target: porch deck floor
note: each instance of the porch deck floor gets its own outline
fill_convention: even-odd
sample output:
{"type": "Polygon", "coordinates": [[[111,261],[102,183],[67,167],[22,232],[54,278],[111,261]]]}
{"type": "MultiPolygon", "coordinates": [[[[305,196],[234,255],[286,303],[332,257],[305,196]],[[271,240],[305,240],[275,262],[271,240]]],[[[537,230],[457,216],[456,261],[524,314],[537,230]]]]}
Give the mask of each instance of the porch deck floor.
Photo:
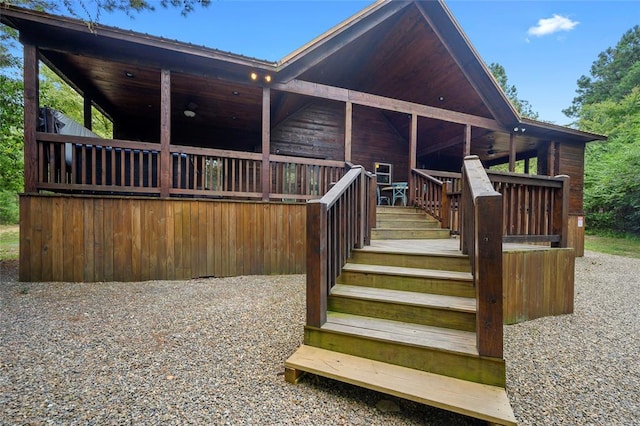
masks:
{"type": "MultiPolygon", "coordinates": [[[[364,249],[370,251],[388,252],[414,254],[431,254],[456,255],[461,255],[459,238],[450,238],[446,239],[421,239],[371,240],[371,244],[364,249]]],[[[503,243],[503,252],[532,250],[530,251],[552,250],[552,247],[541,245],[533,245],[510,243],[503,243]]]]}

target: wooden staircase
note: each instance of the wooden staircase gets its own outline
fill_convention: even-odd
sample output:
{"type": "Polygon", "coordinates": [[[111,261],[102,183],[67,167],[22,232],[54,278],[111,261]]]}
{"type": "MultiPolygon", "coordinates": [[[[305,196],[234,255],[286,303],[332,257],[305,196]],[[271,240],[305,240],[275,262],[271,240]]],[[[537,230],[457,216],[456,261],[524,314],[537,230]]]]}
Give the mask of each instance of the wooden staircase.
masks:
{"type": "Polygon", "coordinates": [[[372,245],[354,250],[327,299],[327,320],[321,327],[306,326],[303,346],[285,362],[286,379],[294,384],[305,371],[499,424],[517,424],[505,391],[505,364],[503,359],[479,356],[476,343],[476,300],[468,257],[456,252],[429,252],[414,249],[422,239],[449,237],[449,231],[439,229],[439,224],[414,208],[382,208],[377,209],[377,229],[372,231],[372,245]]]}

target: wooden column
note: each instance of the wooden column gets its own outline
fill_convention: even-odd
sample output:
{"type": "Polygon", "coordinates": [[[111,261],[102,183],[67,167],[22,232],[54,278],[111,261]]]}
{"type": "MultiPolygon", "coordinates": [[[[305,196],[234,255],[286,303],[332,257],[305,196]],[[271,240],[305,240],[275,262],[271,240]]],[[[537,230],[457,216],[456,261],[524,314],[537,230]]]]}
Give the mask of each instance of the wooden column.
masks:
{"type": "Polygon", "coordinates": [[[471,125],[467,124],[465,126],[465,133],[463,149],[463,157],[467,157],[467,156],[471,155],[471,125]]]}
{"type": "Polygon", "coordinates": [[[262,201],[269,201],[270,191],[270,164],[269,160],[270,154],[270,88],[264,86],[263,91],[262,118],[262,170],[261,174],[262,184],[262,201]]]}
{"type": "Polygon", "coordinates": [[[160,138],[161,142],[161,156],[160,177],[161,197],[168,197],[171,184],[171,155],[170,151],[171,133],[171,71],[164,68],[161,72],[161,134],[160,138]]]}
{"type": "Polygon", "coordinates": [[[556,175],[558,171],[556,169],[556,145],[553,141],[549,143],[549,145],[547,159],[547,174],[548,176],[552,176],[556,175]]]}
{"type": "Polygon", "coordinates": [[[515,172],[516,155],[515,134],[511,133],[510,135],[509,156],[509,172],[515,172]]]}
{"type": "Polygon", "coordinates": [[[24,47],[24,186],[25,193],[36,192],[36,186],[38,175],[38,166],[36,134],[38,118],[39,96],[39,71],[38,50],[36,46],[25,44],[24,47]]]}
{"type": "Polygon", "coordinates": [[[344,146],[345,151],[344,156],[345,162],[351,162],[352,146],[352,132],[353,110],[353,106],[352,102],[347,101],[345,105],[345,123],[344,146]]]}
{"type": "Polygon", "coordinates": [[[407,201],[408,205],[412,205],[415,198],[415,192],[416,190],[414,181],[412,178],[412,169],[416,169],[417,157],[417,129],[418,125],[417,116],[415,113],[411,115],[410,137],[409,146],[409,162],[408,179],[407,177],[408,184],[408,188],[407,201]]]}
{"type": "Polygon", "coordinates": [[[524,161],[524,173],[526,174],[530,174],[530,158],[526,158],[524,161]]]}
{"type": "Polygon", "coordinates": [[[90,130],[92,130],[92,101],[90,97],[86,94],[85,94],[83,99],[84,103],[83,117],[84,119],[84,127],[90,130]]]}

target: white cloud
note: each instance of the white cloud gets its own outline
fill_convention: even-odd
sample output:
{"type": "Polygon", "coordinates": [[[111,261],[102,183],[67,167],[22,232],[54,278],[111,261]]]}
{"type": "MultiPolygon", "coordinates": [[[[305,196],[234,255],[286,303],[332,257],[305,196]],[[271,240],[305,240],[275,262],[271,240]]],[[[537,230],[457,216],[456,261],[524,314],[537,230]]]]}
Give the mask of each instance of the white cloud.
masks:
{"type": "Polygon", "coordinates": [[[573,21],[566,17],[555,14],[550,18],[540,19],[536,26],[529,28],[528,33],[531,36],[540,37],[562,31],[569,31],[575,28],[580,23],[577,21],[573,21]]]}

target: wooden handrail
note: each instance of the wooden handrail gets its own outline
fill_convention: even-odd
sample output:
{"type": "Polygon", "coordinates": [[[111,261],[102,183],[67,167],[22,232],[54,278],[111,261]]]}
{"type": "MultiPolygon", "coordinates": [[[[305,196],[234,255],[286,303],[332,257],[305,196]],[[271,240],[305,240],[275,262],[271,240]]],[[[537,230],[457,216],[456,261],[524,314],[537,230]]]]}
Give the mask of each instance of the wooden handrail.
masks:
{"type": "Polygon", "coordinates": [[[502,247],[502,195],[493,189],[492,185],[481,162],[477,156],[469,156],[464,159],[462,172],[462,219],[461,248],[464,253],[469,255],[474,284],[476,289],[477,306],[476,317],[477,348],[480,355],[502,358],[503,350],[502,247]]]}
{"type": "Polygon", "coordinates": [[[354,166],[321,199],[307,201],[306,259],[307,263],[307,325],[319,327],[326,322],[327,300],[329,292],[341,270],[354,248],[362,247],[370,240],[371,224],[371,216],[375,210],[375,179],[360,166],[354,166]]]}

